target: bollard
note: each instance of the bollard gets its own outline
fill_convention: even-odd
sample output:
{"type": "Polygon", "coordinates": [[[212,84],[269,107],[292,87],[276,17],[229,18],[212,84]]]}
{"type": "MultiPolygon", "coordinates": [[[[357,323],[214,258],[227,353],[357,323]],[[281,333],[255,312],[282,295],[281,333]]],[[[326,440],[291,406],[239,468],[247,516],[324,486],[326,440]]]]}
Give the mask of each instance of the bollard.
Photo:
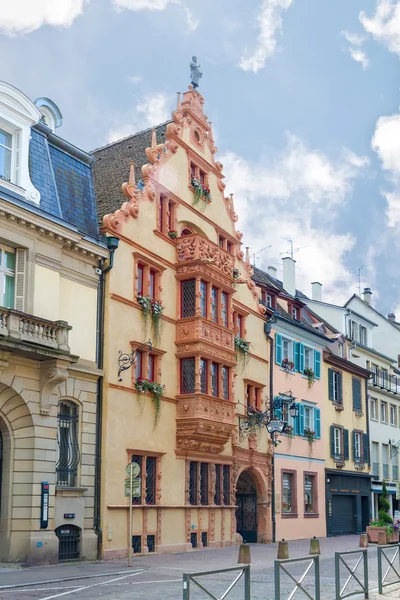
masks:
{"type": "Polygon", "coordinates": [[[387,537],[386,530],[384,531],[379,531],[378,534],[378,545],[386,545],[387,541],[387,537]]]}
{"type": "Polygon", "coordinates": [[[250,546],[247,544],[241,544],[240,546],[238,560],[238,564],[251,564],[250,546]]]}
{"type": "Polygon", "coordinates": [[[281,540],[283,541],[279,541],[278,545],[278,549],[277,558],[280,559],[288,559],[289,557],[289,553],[288,542],[283,539],[281,540]]]}
{"type": "Polygon", "coordinates": [[[368,538],[367,534],[360,534],[360,540],[359,547],[362,548],[368,548],[368,538]]]}
{"type": "Polygon", "coordinates": [[[312,555],[320,555],[320,547],[319,540],[314,536],[310,541],[310,549],[309,554],[312,555]]]}

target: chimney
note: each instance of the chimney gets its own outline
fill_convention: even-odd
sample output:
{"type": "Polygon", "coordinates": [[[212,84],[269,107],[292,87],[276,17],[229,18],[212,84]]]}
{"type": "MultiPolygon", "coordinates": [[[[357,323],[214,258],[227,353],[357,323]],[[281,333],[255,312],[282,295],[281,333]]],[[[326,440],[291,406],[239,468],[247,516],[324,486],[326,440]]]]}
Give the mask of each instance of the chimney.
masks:
{"type": "Polygon", "coordinates": [[[322,284],[318,282],[313,282],[311,283],[312,289],[312,300],[313,300],[321,302],[322,298],[322,284]]]}
{"type": "Polygon", "coordinates": [[[268,266],[268,275],[275,279],[276,279],[277,274],[277,270],[276,268],[272,266],[268,266]]]}
{"type": "Polygon", "coordinates": [[[296,291],[295,274],[295,267],[296,261],[289,257],[285,257],[282,259],[283,265],[283,287],[290,295],[295,296],[296,291]]]}
{"type": "Polygon", "coordinates": [[[370,288],[364,288],[363,294],[363,298],[365,302],[369,305],[371,305],[371,302],[372,292],[370,288]]]}
{"type": "Polygon", "coordinates": [[[395,322],[396,320],[396,315],[393,313],[389,313],[388,316],[388,320],[392,322],[395,322]]]}

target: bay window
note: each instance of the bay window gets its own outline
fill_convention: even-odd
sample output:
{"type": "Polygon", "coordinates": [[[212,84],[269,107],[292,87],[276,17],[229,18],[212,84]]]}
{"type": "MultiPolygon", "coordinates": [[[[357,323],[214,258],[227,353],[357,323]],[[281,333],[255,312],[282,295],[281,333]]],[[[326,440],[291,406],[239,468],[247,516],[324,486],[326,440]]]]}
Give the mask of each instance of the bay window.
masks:
{"type": "Polygon", "coordinates": [[[226,292],[221,292],[221,308],[222,324],[224,327],[228,327],[228,296],[226,292]]]}
{"type": "Polygon", "coordinates": [[[181,361],[181,394],[194,393],[195,389],[195,358],[182,358],[181,361]]]}
{"type": "Polygon", "coordinates": [[[181,317],[184,318],[195,316],[196,312],[196,279],[189,279],[181,282],[181,317]]]}
{"type": "Polygon", "coordinates": [[[223,398],[227,400],[229,399],[229,368],[224,366],[222,368],[222,378],[223,398]]]}
{"type": "Polygon", "coordinates": [[[218,321],[218,290],[214,287],[212,287],[211,294],[211,320],[217,323],[218,321]]]}
{"type": "Polygon", "coordinates": [[[200,285],[200,306],[201,316],[205,318],[207,318],[207,283],[201,280],[200,285]]]}
{"type": "Polygon", "coordinates": [[[218,364],[213,362],[211,365],[211,379],[212,395],[216,397],[218,397],[219,393],[218,370],[218,364]]]}
{"type": "Polygon", "coordinates": [[[204,358],[199,358],[200,389],[196,389],[196,358],[191,357],[180,359],[180,369],[181,375],[180,394],[186,394],[201,393],[228,400],[230,399],[230,388],[231,378],[230,367],[228,367],[204,358]]]}
{"type": "Polygon", "coordinates": [[[200,374],[201,392],[205,394],[207,393],[207,377],[208,375],[207,362],[204,358],[200,359],[200,374]]]}

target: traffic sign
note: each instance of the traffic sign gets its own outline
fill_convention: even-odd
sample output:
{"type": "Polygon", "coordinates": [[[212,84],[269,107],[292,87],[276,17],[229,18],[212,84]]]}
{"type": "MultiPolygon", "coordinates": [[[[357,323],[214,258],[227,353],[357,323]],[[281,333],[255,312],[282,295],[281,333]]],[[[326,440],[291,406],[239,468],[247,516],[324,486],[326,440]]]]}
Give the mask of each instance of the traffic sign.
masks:
{"type": "MultiPolygon", "coordinates": [[[[136,478],[132,480],[132,497],[140,497],[141,495],[141,478],[136,478]]],[[[130,497],[130,481],[131,483],[130,477],[129,477],[125,479],[125,491],[124,493],[126,497],[130,497]]]]}
{"type": "Polygon", "coordinates": [[[129,462],[126,468],[126,475],[129,476],[131,475],[131,467],[132,469],[132,475],[134,478],[138,476],[140,473],[141,469],[138,463],[134,462],[131,462],[130,464],[129,462]]]}

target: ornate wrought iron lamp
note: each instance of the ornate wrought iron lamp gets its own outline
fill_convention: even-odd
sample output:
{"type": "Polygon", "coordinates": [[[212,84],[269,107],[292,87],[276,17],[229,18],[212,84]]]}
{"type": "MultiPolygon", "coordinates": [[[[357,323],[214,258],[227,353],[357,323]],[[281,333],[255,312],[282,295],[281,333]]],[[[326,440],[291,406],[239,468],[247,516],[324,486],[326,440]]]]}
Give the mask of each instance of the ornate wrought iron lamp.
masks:
{"type": "Polygon", "coordinates": [[[121,382],[123,378],[120,378],[120,374],[124,371],[129,369],[135,362],[138,353],[146,348],[150,351],[152,350],[152,344],[151,340],[147,340],[149,341],[143,343],[130,353],[122,353],[122,351],[119,352],[118,361],[118,374],[119,382],[121,382]]]}
{"type": "Polygon", "coordinates": [[[297,418],[299,413],[299,408],[290,389],[289,392],[281,393],[270,402],[268,410],[262,411],[257,410],[247,406],[247,416],[239,416],[239,438],[242,441],[257,430],[265,426],[273,441],[275,434],[279,434],[283,433],[288,425],[283,420],[276,417],[275,410],[282,410],[285,406],[290,405],[288,409],[289,413],[292,418],[297,418]]]}

